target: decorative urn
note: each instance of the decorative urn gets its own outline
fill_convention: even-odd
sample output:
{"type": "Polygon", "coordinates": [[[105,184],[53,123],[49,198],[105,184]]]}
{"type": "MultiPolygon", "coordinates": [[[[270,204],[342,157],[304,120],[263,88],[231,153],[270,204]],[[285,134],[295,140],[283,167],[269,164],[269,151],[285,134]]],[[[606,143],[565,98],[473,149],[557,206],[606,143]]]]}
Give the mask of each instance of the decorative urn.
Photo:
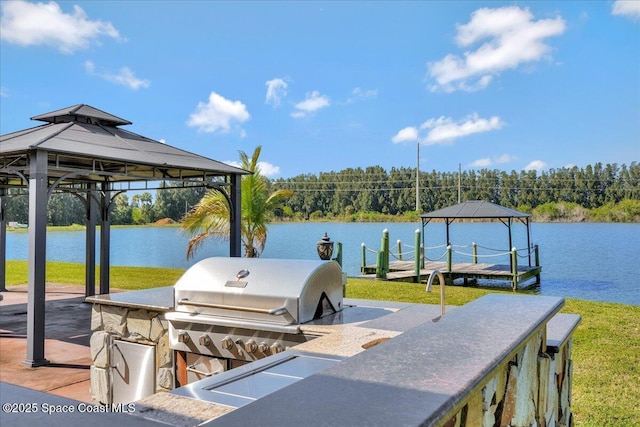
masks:
{"type": "Polygon", "coordinates": [[[317,243],[317,251],[319,256],[321,260],[327,260],[331,259],[332,253],[333,255],[334,243],[330,239],[326,232],[325,232],[324,236],[317,243]]]}

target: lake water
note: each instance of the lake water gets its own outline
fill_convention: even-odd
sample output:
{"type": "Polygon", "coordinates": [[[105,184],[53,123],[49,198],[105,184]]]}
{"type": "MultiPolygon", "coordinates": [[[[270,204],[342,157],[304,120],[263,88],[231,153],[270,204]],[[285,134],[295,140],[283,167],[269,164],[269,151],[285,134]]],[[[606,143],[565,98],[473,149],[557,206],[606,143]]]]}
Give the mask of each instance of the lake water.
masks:
{"type": "MultiPolygon", "coordinates": [[[[541,284],[538,290],[539,294],[640,305],[640,280],[637,273],[640,268],[640,224],[564,223],[533,223],[531,227],[531,243],[539,245],[542,270],[541,284]]],[[[343,244],[343,268],[349,276],[359,275],[362,255],[362,243],[373,250],[379,249],[383,229],[389,229],[392,252],[397,252],[396,241],[401,239],[405,253],[411,251],[416,230],[421,226],[417,223],[294,223],[290,224],[271,224],[268,229],[268,239],[262,258],[275,258],[317,259],[316,243],[326,232],[332,240],[343,244]]],[[[118,266],[153,266],[185,269],[207,256],[228,256],[228,244],[212,241],[204,245],[190,261],[185,258],[187,238],[177,227],[136,227],[132,228],[112,228],[111,243],[111,264],[118,266]]],[[[498,249],[502,252],[509,250],[507,227],[500,223],[453,223],[449,229],[453,245],[469,245],[474,242],[481,246],[498,249]]],[[[50,231],[47,235],[47,260],[83,263],[85,254],[84,231],[50,231]]],[[[444,252],[445,226],[441,223],[433,223],[425,228],[426,256],[431,259],[439,258],[444,252]]],[[[7,260],[26,260],[28,252],[28,233],[9,232],[7,242],[7,260]]],[[[517,223],[512,226],[513,244],[518,249],[527,247],[525,226],[517,223]]],[[[481,258],[478,262],[509,264],[508,255],[499,257],[481,258]]],[[[375,255],[367,250],[367,264],[375,264],[375,255]]],[[[460,252],[471,253],[471,248],[458,248],[460,252]]],[[[453,260],[469,262],[458,256],[453,260]]],[[[484,251],[485,256],[494,252],[484,251]]],[[[521,264],[527,260],[519,259],[521,264]]]]}

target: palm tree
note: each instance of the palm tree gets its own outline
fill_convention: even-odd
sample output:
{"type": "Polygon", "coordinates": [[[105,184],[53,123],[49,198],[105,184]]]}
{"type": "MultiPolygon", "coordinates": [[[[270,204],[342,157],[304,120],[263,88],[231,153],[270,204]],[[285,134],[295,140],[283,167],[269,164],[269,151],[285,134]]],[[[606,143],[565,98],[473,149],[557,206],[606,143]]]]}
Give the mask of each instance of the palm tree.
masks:
{"type": "MultiPolygon", "coordinates": [[[[279,190],[269,194],[267,179],[261,175],[258,160],[261,150],[261,146],[257,146],[251,159],[244,152],[240,150],[241,168],[253,173],[243,176],[241,180],[241,239],[245,250],[244,257],[260,257],[266,243],[267,235],[267,219],[274,209],[280,206],[284,200],[294,194],[289,190],[279,190]]],[[[230,208],[226,197],[219,190],[208,190],[199,203],[183,218],[182,229],[192,236],[188,243],[187,252],[187,258],[192,257],[197,248],[210,237],[228,241],[230,232],[230,208]]]]}

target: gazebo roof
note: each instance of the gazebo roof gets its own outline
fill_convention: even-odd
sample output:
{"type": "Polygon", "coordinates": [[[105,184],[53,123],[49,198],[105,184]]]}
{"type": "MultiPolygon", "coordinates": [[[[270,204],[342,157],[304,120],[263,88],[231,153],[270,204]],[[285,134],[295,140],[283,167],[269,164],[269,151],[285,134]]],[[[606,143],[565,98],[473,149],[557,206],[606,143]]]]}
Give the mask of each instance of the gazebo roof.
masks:
{"type": "Polygon", "coordinates": [[[504,207],[499,205],[484,201],[468,201],[420,215],[422,219],[489,219],[512,218],[527,218],[531,215],[504,207]]]}
{"type": "Polygon", "coordinates": [[[118,126],[131,124],[131,122],[85,104],[84,103],[36,116],[31,119],[47,122],[46,124],[0,136],[0,177],[5,177],[17,184],[18,176],[9,172],[16,171],[25,174],[25,169],[28,165],[27,154],[34,149],[41,149],[49,152],[49,176],[56,178],[74,172],[79,172],[73,180],[90,181],[122,181],[177,180],[210,176],[222,176],[232,174],[244,175],[250,172],[195,154],[179,149],[155,140],[122,129],[118,126]]]}
{"type": "Polygon", "coordinates": [[[118,117],[88,105],[84,104],[78,104],[73,106],[32,117],[31,120],[35,120],[53,123],[76,121],[99,125],[109,126],[128,125],[133,124],[129,121],[118,117]]]}

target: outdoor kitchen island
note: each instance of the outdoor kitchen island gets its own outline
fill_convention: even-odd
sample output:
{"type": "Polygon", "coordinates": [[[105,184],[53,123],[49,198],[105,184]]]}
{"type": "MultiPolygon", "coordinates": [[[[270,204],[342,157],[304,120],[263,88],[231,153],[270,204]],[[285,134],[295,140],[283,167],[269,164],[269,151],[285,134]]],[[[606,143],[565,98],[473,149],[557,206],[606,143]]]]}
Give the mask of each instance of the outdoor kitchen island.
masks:
{"type": "MultiPolygon", "coordinates": [[[[557,313],[565,302],[562,298],[552,297],[491,294],[458,308],[448,307],[446,315],[440,316],[440,306],[391,302],[343,299],[342,310],[299,325],[300,333],[313,337],[286,350],[269,353],[268,349],[256,350],[250,354],[268,353],[253,362],[220,372],[171,390],[177,367],[177,351],[157,354],[169,347],[168,316],[175,308],[172,287],[147,291],[136,291],[88,298],[94,305],[92,351],[97,361],[92,368],[92,388],[96,401],[112,395],[113,362],[108,350],[116,335],[116,341],[141,341],[155,348],[156,368],[150,378],[154,388],[171,391],[154,393],[135,401],[136,411],[129,415],[175,425],[241,425],[249,422],[253,425],[338,425],[342,426],[377,425],[492,426],[571,425],[571,337],[580,316],[557,313]]],[[[197,360],[191,367],[196,373],[200,371],[197,360]]],[[[236,341],[245,349],[247,342],[236,341]]]]}

